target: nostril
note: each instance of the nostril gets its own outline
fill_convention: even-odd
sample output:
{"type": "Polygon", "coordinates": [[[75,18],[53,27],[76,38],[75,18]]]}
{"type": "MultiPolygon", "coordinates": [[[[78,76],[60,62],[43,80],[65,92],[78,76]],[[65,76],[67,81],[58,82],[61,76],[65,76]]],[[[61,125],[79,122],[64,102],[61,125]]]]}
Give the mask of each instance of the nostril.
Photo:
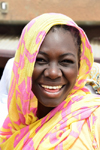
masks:
{"type": "Polygon", "coordinates": [[[58,72],[58,76],[62,76],[62,72],[59,68],[58,72]]]}
{"type": "Polygon", "coordinates": [[[44,70],[44,74],[47,78],[49,76],[48,68],[44,70]]]}
{"type": "Polygon", "coordinates": [[[56,67],[57,68],[49,68],[45,69],[44,73],[45,77],[48,77],[52,79],[55,79],[62,76],[62,74],[61,70],[56,67]]]}

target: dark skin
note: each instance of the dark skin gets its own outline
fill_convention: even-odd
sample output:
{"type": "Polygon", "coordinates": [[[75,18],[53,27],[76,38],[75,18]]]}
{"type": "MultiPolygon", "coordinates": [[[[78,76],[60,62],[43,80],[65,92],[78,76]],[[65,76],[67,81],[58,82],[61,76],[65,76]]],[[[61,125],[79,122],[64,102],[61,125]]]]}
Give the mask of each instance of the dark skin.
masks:
{"type": "Polygon", "coordinates": [[[45,38],[41,46],[38,54],[37,57],[33,74],[32,79],[32,90],[38,100],[38,103],[37,116],[39,119],[47,115],[53,108],[57,107],[60,103],[64,101],[74,86],[75,85],[79,67],[78,64],[79,60],[78,55],[78,47],[75,43],[74,39],[72,35],[69,31],[65,31],[64,29],[60,28],[59,29],[55,28],[55,32],[51,31],[53,30],[49,31],[49,32],[45,38]]]}

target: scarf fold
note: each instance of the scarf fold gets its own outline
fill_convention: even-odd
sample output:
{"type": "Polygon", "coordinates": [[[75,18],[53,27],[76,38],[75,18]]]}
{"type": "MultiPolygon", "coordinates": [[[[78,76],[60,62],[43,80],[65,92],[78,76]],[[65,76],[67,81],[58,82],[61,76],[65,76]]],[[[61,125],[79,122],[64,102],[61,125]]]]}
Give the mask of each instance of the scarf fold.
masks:
{"type": "Polygon", "coordinates": [[[50,13],[48,14],[44,14],[34,19],[27,24],[23,30],[21,35],[15,57],[11,79],[11,83],[8,98],[8,109],[9,113],[3,124],[2,128],[0,130],[0,150],[9,150],[7,149],[14,150],[12,149],[19,150],[42,150],[46,149],[51,150],[59,150],[57,149],[64,150],[69,149],[75,142],[78,138],[82,129],[82,127],[87,120],[87,122],[91,135],[91,139],[93,143],[95,136],[91,128],[95,125],[96,117],[91,114],[98,108],[100,104],[100,100],[99,96],[91,95],[89,91],[84,87],[88,75],[91,69],[93,62],[93,56],[90,44],[83,30],[70,18],[62,14],[50,13]],[[32,82],[32,74],[34,70],[34,66],[39,49],[46,35],[52,26],[56,25],[59,24],[63,24],[75,27],[79,30],[82,42],[81,47],[81,53],[82,51],[81,57],[79,73],[76,83],[74,87],[68,96],[65,101],[64,101],[50,112],[42,119],[38,119],[36,115],[37,107],[37,100],[34,94],[31,90],[32,82]],[[91,117],[93,121],[90,122],[91,117]]]}

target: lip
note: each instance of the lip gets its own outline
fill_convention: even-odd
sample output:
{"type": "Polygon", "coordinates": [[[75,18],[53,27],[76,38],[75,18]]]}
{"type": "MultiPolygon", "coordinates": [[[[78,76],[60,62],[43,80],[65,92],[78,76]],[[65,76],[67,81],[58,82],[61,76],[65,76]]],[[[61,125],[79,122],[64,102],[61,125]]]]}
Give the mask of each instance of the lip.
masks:
{"type": "Polygon", "coordinates": [[[65,85],[62,85],[60,89],[47,89],[41,86],[41,84],[38,84],[40,89],[45,96],[49,98],[55,98],[59,97],[62,93],[63,89],[64,91],[65,85]]]}

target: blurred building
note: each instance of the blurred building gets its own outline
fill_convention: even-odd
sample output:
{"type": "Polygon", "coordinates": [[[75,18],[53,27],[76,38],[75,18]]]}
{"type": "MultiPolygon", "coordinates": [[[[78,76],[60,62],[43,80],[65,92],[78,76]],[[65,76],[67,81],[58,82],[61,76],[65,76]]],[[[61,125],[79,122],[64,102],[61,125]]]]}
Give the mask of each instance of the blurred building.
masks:
{"type": "Polygon", "coordinates": [[[84,29],[89,39],[92,43],[95,59],[95,61],[100,61],[100,50],[99,46],[97,51],[94,47],[95,44],[100,45],[100,39],[98,43],[97,41],[92,39],[99,39],[100,35],[100,0],[6,0],[4,1],[0,0],[0,67],[3,71],[3,69],[8,59],[14,56],[15,52],[17,48],[18,42],[21,32],[23,28],[30,20],[39,15],[43,13],[53,12],[62,13],[72,18],[80,26],[84,29]]]}

